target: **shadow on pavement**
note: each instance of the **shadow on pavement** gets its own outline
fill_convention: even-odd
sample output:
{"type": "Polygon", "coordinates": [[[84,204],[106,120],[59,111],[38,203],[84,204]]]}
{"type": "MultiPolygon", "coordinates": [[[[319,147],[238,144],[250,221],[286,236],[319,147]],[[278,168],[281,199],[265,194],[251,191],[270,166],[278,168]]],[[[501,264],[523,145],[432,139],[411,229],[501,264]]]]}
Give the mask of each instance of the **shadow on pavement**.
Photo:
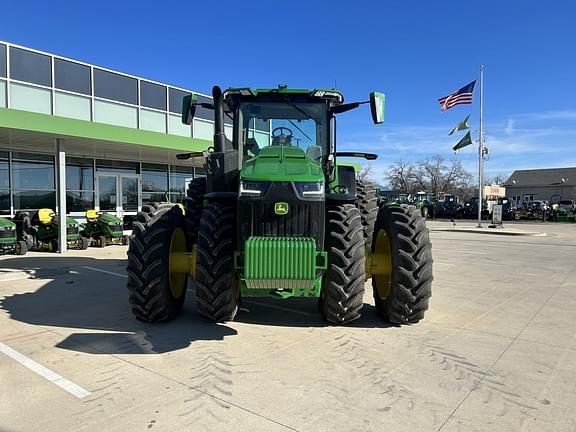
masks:
{"type": "MultiPolygon", "coordinates": [[[[151,354],[168,352],[184,348],[198,340],[221,340],[225,337],[238,334],[235,330],[225,325],[216,325],[205,321],[192,311],[193,295],[189,297],[182,315],[172,322],[151,324],[141,322],[135,319],[129,308],[126,286],[126,279],[86,269],[83,267],[92,267],[124,275],[125,261],[116,259],[95,259],[87,257],[63,257],[48,255],[44,257],[9,259],[10,267],[25,271],[36,269],[54,269],[60,267],[68,267],[72,273],[62,273],[56,276],[46,278],[47,282],[34,292],[12,295],[0,300],[0,308],[8,312],[13,320],[35,325],[82,329],[91,331],[72,334],[56,345],[61,348],[96,354],[151,354]]],[[[21,282],[17,280],[3,283],[15,284],[21,282]]]]}
{"type": "MultiPolygon", "coordinates": [[[[197,340],[221,340],[225,337],[237,335],[238,331],[224,324],[217,324],[206,321],[195,311],[195,291],[189,288],[183,312],[177,319],[167,323],[143,323],[135,319],[130,310],[124,278],[89,270],[84,267],[92,267],[124,275],[125,261],[117,259],[95,259],[88,257],[64,257],[48,255],[46,257],[22,258],[10,259],[10,267],[25,272],[29,270],[66,268],[66,272],[46,277],[47,283],[33,292],[12,295],[0,300],[0,308],[8,312],[12,319],[34,325],[81,329],[86,331],[70,334],[56,346],[60,348],[95,354],[148,354],[163,353],[185,348],[197,340]]],[[[278,300],[267,298],[249,298],[244,301],[236,318],[237,322],[255,325],[293,327],[327,327],[332,325],[322,319],[315,298],[301,298],[285,300],[278,300]]],[[[384,328],[393,326],[381,320],[373,306],[365,304],[362,318],[349,326],[365,328],[384,328]]],[[[37,272],[35,280],[42,279],[41,272],[37,272]]]]}

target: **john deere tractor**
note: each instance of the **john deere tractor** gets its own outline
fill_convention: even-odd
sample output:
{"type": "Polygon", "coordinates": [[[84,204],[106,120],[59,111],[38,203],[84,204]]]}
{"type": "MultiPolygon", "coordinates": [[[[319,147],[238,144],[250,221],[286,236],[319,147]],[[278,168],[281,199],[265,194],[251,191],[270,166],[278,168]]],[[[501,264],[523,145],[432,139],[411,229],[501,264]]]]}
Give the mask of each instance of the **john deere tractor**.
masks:
{"type": "Polygon", "coordinates": [[[121,219],[114,215],[103,212],[99,212],[92,209],[85,212],[86,223],[81,225],[80,235],[89,239],[90,239],[91,243],[99,247],[104,247],[109,244],[126,245],[128,241],[128,237],[124,235],[122,218],[121,219]]]}
{"type": "Polygon", "coordinates": [[[15,223],[8,219],[0,217],[0,255],[7,254],[26,255],[28,248],[26,242],[17,239],[17,232],[15,223]]]}
{"type": "Polygon", "coordinates": [[[362,152],[337,152],[335,135],[337,115],[369,102],[374,123],[383,123],[384,95],[373,91],[368,101],[347,103],[339,91],[291,89],[282,85],[272,89],[231,88],[223,92],[217,86],[212,91],[213,103],[197,103],[192,96],[184,98],[183,123],[191,124],[197,105],[214,110],[215,122],[214,146],[203,152],[177,155],[179,159],[203,157],[207,176],[191,182],[182,206],[165,203],[148,206],[134,222],[128,253],[128,286],[130,305],[135,316],[142,321],[165,321],[176,317],[182,309],[189,276],[196,282],[197,310],[211,321],[234,320],[242,298],[267,296],[283,299],[294,297],[318,297],[322,316],[331,323],[344,324],[359,319],[364,302],[365,282],[371,280],[376,308],[384,319],[394,323],[414,323],[423,318],[431,294],[432,274],[431,245],[424,218],[416,207],[407,205],[378,206],[374,186],[358,180],[354,166],[339,164],[341,158],[356,157],[375,160],[376,155],[362,152]],[[224,134],[224,115],[233,121],[233,137],[229,140],[224,134]]]}
{"type": "MultiPolygon", "coordinates": [[[[55,252],[59,249],[58,244],[58,217],[52,209],[44,208],[31,213],[25,211],[17,213],[14,220],[17,227],[18,240],[26,243],[29,250],[55,252]]],[[[88,238],[81,236],[79,232],[79,223],[73,218],[68,216],[66,219],[66,230],[67,246],[82,249],[87,249],[89,244],[88,238]]]]}

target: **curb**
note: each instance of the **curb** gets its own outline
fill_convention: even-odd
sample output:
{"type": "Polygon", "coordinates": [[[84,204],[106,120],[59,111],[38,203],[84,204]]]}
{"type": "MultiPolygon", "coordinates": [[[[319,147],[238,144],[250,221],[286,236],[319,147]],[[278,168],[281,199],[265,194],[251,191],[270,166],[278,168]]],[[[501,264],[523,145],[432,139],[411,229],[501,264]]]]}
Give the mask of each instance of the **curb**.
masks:
{"type": "Polygon", "coordinates": [[[492,235],[515,236],[520,236],[543,237],[547,237],[547,234],[543,232],[532,232],[510,231],[504,231],[496,229],[489,230],[469,228],[455,229],[430,228],[429,232],[458,232],[480,234],[492,235]]]}

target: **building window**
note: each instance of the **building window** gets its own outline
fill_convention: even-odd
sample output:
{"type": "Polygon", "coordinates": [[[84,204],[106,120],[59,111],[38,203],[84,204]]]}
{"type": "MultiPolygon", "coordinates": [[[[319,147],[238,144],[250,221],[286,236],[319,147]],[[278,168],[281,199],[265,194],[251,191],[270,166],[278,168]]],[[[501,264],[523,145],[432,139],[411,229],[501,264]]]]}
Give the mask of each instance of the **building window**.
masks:
{"type": "Polygon", "coordinates": [[[135,174],[139,174],[140,169],[138,162],[97,159],[96,162],[96,171],[99,172],[129,173],[135,174]]]}
{"type": "Polygon", "coordinates": [[[156,84],[144,81],[140,81],[140,105],[146,107],[152,108],[160,110],[166,110],[166,87],[156,84]]]}
{"type": "Polygon", "coordinates": [[[2,44],[0,44],[0,77],[6,77],[7,73],[7,69],[6,50],[6,46],[2,44]]]}
{"type": "Polygon", "coordinates": [[[175,113],[181,114],[182,108],[183,98],[191,93],[184,92],[170,87],[169,92],[169,111],[175,113]]]}
{"type": "Polygon", "coordinates": [[[13,153],[12,171],[14,208],[18,210],[23,209],[31,209],[48,208],[55,209],[56,201],[55,182],[54,178],[55,168],[53,156],[47,155],[23,153],[13,153]]]}
{"type": "Polygon", "coordinates": [[[10,214],[10,194],[9,171],[9,156],[8,152],[0,152],[0,214],[10,214]]]}
{"type": "Polygon", "coordinates": [[[10,77],[13,79],[40,85],[48,86],[52,86],[52,72],[51,59],[49,56],[13,47],[10,47],[10,77]]]}
{"type": "MultiPolygon", "coordinates": [[[[214,121],[214,109],[205,108],[201,106],[198,106],[196,112],[195,117],[197,118],[209,120],[214,121]]],[[[198,95],[198,103],[213,103],[212,99],[204,96],[198,95]]],[[[224,119],[225,123],[231,124],[231,121],[225,114],[224,119]]]]}
{"type": "Polygon", "coordinates": [[[91,95],[92,86],[91,85],[91,78],[90,67],[76,63],[60,59],[54,59],[55,79],[55,87],[59,89],[66,90],[87,95],[91,95]]]}
{"type": "Polygon", "coordinates": [[[170,165],[170,192],[169,196],[171,202],[181,202],[183,197],[186,195],[186,191],[188,183],[193,179],[194,175],[194,168],[186,166],[178,166],[170,165]]]}
{"type": "Polygon", "coordinates": [[[136,105],[138,102],[138,83],[136,79],[102,70],[94,68],[94,92],[95,96],[108,99],[132,104],[136,105]]]}
{"type": "Polygon", "coordinates": [[[141,172],[142,171],[141,179],[142,189],[142,203],[146,204],[154,202],[161,202],[167,200],[168,184],[168,165],[144,163],[142,164],[141,172]]]}
{"type": "Polygon", "coordinates": [[[73,157],[66,157],[66,199],[68,212],[82,212],[94,208],[94,163],[93,159],[73,157]]]}

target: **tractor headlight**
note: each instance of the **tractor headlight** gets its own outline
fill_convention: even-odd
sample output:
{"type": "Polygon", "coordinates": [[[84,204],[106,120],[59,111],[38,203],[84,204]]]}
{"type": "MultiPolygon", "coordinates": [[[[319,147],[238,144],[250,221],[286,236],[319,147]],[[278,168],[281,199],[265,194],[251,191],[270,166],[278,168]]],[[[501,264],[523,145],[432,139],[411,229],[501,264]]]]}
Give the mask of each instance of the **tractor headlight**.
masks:
{"type": "Polygon", "coordinates": [[[322,197],[325,191],[323,182],[295,182],[294,184],[298,195],[304,198],[322,197]]]}
{"type": "Polygon", "coordinates": [[[268,189],[270,182],[247,181],[241,180],[240,185],[239,196],[261,196],[265,194],[268,189]]]}

